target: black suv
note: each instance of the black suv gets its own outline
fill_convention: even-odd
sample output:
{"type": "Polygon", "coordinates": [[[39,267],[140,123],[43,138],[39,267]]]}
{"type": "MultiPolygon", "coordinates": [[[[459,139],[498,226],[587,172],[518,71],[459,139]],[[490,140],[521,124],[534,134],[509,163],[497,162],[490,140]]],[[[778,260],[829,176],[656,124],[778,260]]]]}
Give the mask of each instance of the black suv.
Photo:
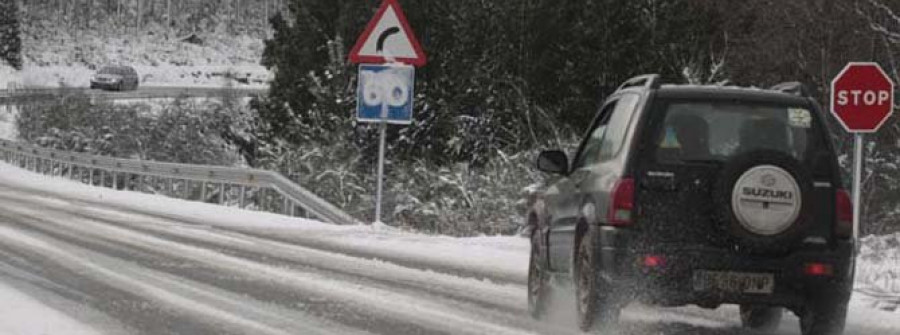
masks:
{"type": "Polygon", "coordinates": [[[543,151],[537,161],[538,169],[558,176],[531,200],[527,217],[532,247],[529,275],[529,309],[536,318],[545,311],[549,277],[571,278],[575,290],[579,326],[584,330],[615,323],[622,307],[632,301],[669,306],[693,304],[712,309],[724,304],[739,304],[743,326],[759,330],[773,330],[778,326],[785,308],[799,315],[802,334],[838,334],[843,331],[854,274],[851,202],[842,182],[839,167],[822,112],[814,100],[802,94],[802,85],[781,85],[770,90],[723,87],[661,85],[658,75],[645,75],[629,80],[603,103],[571,162],[562,151],[543,151]]]}

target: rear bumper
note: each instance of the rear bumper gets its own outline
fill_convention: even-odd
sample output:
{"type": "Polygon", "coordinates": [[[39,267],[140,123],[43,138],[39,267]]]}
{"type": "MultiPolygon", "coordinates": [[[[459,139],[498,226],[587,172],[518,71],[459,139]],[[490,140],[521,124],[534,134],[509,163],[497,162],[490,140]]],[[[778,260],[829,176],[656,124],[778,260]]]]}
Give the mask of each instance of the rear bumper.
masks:
{"type": "Polygon", "coordinates": [[[120,83],[113,83],[99,82],[91,81],[90,86],[91,89],[115,90],[119,88],[120,83]]]}
{"type": "Polygon", "coordinates": [[[848,242],[838,242],[835,246],[798,251],[782,256],[761,256],[741,254],[725,249],[679,245],[656,245],[641,247],[630,230],[611,228],[601,228],[601,247],[599,251],[604,268],[620,292],[630,292],[637,299],[650,303],[671,306],[694,304],[713,307],[722,304],[752,304],[775,305],[796,309],[822,302],[822,299],[848,299],[852,288],[854,266],[852,244],[848,242]],[[775,280],[774,291],[770,294],[750,294],[694,289],[694,273],[699,270],[730,272],[772,274],[775,280]],[[833,266],[833,276],[811,276],[804,273],[804,266],[810,263],[824,263],[833,266]],[[647,267],[643,261],[647,255],[660,256],[665,260],[660,267],[647,267]]]}

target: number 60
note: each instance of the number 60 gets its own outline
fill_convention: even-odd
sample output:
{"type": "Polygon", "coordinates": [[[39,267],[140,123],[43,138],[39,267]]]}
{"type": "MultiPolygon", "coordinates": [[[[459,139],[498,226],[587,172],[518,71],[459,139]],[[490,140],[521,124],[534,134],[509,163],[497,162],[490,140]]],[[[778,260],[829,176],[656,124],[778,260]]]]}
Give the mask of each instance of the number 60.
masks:
{"type": "Polygon", "coordinates": [[[408,103],[410,95],[410,80],[399,71],[394,69],[389,69],[381,72],[367,71],[361,71],[362,89],[362,98],[365,105],[372,106],[379,106],[386,104],[391,107],[402,107],[408,103]]]}

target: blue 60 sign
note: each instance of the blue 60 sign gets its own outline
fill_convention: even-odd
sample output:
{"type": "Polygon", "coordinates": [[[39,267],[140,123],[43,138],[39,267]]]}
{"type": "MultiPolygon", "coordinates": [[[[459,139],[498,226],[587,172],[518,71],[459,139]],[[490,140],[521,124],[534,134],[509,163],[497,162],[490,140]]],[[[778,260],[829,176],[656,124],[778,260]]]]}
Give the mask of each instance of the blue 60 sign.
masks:
{"type": "Polygon", "coordinates": [[[360,66],[358,88],[358,102],[357,115],[360,122],[385,122],[397,124],[409,124],[412,119],[412,110],[414,90],[414,68],[410,66],[396,65],[379,65],[365,64],[360,66]]]}

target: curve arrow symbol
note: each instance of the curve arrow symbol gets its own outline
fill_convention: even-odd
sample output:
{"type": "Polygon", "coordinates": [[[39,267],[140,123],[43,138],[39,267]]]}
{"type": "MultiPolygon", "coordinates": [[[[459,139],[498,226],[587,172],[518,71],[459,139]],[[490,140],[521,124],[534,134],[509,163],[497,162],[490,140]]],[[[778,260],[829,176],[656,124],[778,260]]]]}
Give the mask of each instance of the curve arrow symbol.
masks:
{"type": "Polygon", "coordinates": [[[382,53],[384,48],[384,44],[387,38],[391,36],[400,32],[400,28],[398,27],[392,27],[385,30],[385,31],[381,33],[377,41],[376,48],[377,53],[382,53]]]}

